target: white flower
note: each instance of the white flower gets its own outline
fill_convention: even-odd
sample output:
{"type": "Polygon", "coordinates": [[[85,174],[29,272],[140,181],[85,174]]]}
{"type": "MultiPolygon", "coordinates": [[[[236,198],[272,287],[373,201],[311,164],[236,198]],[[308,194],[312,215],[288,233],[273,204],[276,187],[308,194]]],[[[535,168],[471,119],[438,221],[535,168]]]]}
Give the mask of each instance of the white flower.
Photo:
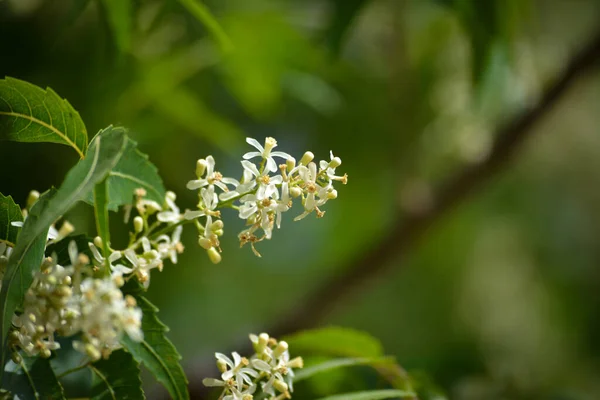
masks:
{"type": "Polygon", "coordinates": [[[159,236],[156,240],[157,251],[159,252],[161,259],[169,258],[173,264],[177,264],[177,255],[183,251],[183,246],[180,240],[183,227],[180,225],[175,228],[173,232],[171,238],[165,234],[159,236]]]}
{"type": "Polygon", "coordinates": [[[246,142],[258,150],[254,152],[249,152],[243,155],[244,160],[251,159],[257,157],[262,157],[266,162],[266,169],[274,173],[278,169],[277,164],[273,158],[273,157],[277,157],[282,158],[287,160],[293,158],[288,154],[283,152],[275,151],[271,150],[278,145],[275,139],[268,136],[265,140],[265,145],[264,147],[256,140],[252,138],[246,138],[246,142]]]}
{"type": "Polygon", "coordinates": [[[210,215],[217,207],[219,199],[216,193],[215,194],[214,186],[210,186],[207,188],[201,188],[200,193],[201,202],[200,206],[200,210],[193,210],[195,211],[185,210],[184,218],[188,220],[194,219],[206,215],[210,215]]]}
{"type": "Polygon", "coordinates": [[[170,191],[166,193],[165,200],[169,209],[168,211],[162,211],[157,214],[157,218],[160,222],[171,223],[175,223],[181,220],[180,210],[175,203],[176,197],[175,192],[170,191]]]}
{"type": "Polygon", "coordinates": [[[253,378],[257,378],[259,374],[254,369],[246,367],[249,365],[249,360],[244,357],[242,357],[236,352],[232,352],[233,360],[221,353],[215,353],[216,358],[226,364],[230,369],[222,373],[221,378],[225,381],[227,381],[234,378],[237,384],[237,388],[241,390],[243,388],[244,382],[249,385],[253,385],[253,378]]]}
{"type": "Polygon", "coordinates": [[[215,185],[225,192],[229,191],[227,184],[234,185],[238,184],[237,180],[230,178],[226,178],[222,176],[222,174],[214,170],[215,162],[214,158],[212,156],[208,156],[205,161],[206,161],[206,174],[205,178],[200,178],[196,180],[192,180],[188,182],[187,189],[194,190],[202,187],[215,185]]]}
{"type": "MultiPolygon", "coordinates": [[[[261,174],[258,170],[255,165],[248,161],[242,161],[243,169],[248,172],[259,185],[259,187],[256,193],[257,198],[260,200],[273,196],[273,194],[277,193],[277,184],[280,184],[284,181],[281,175],[272,176],[272,177],[268,175],[268,171],[265,169],[261,174]]],[[[252,188],[256,185],[253,185],[249,188],[252,188]]]]}

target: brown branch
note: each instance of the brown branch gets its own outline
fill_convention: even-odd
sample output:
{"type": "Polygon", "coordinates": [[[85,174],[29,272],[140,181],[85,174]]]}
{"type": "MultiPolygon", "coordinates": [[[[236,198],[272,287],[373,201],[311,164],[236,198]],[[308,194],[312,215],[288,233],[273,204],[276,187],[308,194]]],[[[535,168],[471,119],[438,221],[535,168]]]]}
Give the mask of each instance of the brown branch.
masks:
{"type": "MultiPolygon", "coordinates": [[[[394,268],[403,266],[395,261],[409,251],[423,234],[444,214],[459,203],[464,201],[500,170],[510,159],[522,144],[533,132],[533,127],[549,113],[578,78],[593,68],[600,60],[600,31],[591,42],[571,60],[562,74],[544,94],[538,104],[525,112],[495,134],[496,140],[488,157],[481,163],[467,167],[443,185],[431,207],[422,213],[398,217],[392,230],[386,234],[386,239],[364,254],[354,259],[348,266],[340,269],[344,274],[332,277],[311,293],[285,316],[279,318],[276,324],[266,331],[276,337],[300,330],[316,326],[330,314],[334,306],[360,289],[364,290],[368,281],[394,268]]],[[[192,376],[190,388],[195,395],[203,392],[197,376],[192,376]]]]}

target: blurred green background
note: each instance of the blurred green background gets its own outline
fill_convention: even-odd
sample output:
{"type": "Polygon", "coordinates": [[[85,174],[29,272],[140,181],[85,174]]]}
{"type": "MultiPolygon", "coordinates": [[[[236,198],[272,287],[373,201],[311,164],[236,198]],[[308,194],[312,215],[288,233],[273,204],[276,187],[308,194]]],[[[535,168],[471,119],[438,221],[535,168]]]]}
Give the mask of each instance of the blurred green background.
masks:
{"type": "MultiPolygon", "coordinates": [[[[184,187],[193,178],[196,159],[212,154],[224,175],[239,176],[241,155],[248,150],[243,138],[274,136],[283,150],[298,156],[308,149],[324,160],[331,148],[343,161],[340,171],[349,173],[349,185],[339,188],[339,199],[326,205],[326,217],[293,223],[289,214],[270,242],[260,243],[260,260],[248,248],[238,249],[237,233],[244,226],[234,213],[224,216],[223,263],[213,266],[191,232],[183,238],[187,248],[178,265],[168,265],[153,281],[148,295],[158,306],[196,388],[204,373],[212,373],[212,352],[232,349],[247,340],[247,333],[262,331],[293,312],[322,280],[344,274],[344,266],[386,238],[397,215],[416,213],[436,201],[431,196],[439,183],[488,157],[497,130],[534,104],[572,58],[600,29],[599,0],[213,0],[202,2],[215,18],[192,12],[177,0],[0,0],[0,77],[11,76],[54,89],[80,112],[91,135],[109,124],[125,125],[158,167],[167,187],[177,193],[180,207],[193,207],[197,195],[184,187]]],[[[410,371],[422,371],[455,399],[600,399],[600,73],[598,69],[579,78],[548,116],[544,117],[510,163],[456,209],[438,219],[392,269],[341,300],[320,324],[336,324],[364,330],[381,339],[386,350],[410,371]]],[[[0,191],[23,203],[29,190],[58,185],[76,160],[76,154],[67,147],[0,142],[0,191]]],[[[369,384],[369,373],[363,372],[364,382],[340,383],[335,375],[300,388],[297,398],[311,399],[344,387],[359,388],[369,384]]],[[[90,208],[81,205],[69,217],[81,232],[94,232],[90,208]]],[[[116,214],[111,227],[117,232],[121,217],[116,214]]]]}

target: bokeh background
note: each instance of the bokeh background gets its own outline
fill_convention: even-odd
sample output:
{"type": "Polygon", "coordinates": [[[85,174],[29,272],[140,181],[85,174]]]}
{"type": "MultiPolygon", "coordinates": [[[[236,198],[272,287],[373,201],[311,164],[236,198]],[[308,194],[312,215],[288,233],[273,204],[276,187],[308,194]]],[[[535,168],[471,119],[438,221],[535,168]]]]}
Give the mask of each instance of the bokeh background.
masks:
{"type": "MultiPolygon", "coordinates": [[[[283,150],[299,156],[307,149],[326,159],[331,149],[344,160],[340,170],[349,174],[349,185],[340,188],[338,200],[327,203],[325,218],[292,223],[290,214],[270,241],[259,244],[263,257],[257,259],[248,248],[239,249],[236,236],[243,223],[233,214],[226,215],[222,264],[212,265],[190,231],[184,238],[187,248],[179,263],[153,277],[149,296],[159,307],[195,388],[212,365],[212,352],[229,350],[246,341],[247,332],[258,332],[293,318],[317,286],[344,276],[347,266],[390,239],[395,224],[436,207],[436,189],[468,168],[475,169],[490,155],[499,130],[532,109],[563,72],[572,57],[598,35],[600,28],[599,0],[213,0],[202,2],[215,17],[194,13],[175,0],[0,0],[0,76],[11,76],[54,89],[80,112],[91,135],[109,124],[125,125],[160,171],[167,187],[177,193],[180,206],[193,208],[196,198],[184,185],[193,178],[196,159],[212,154],[224,175],[239,176],[241,155],[248,150],[243,138],[274,136],[283,150]]],[[[342,297],[323,297],[325,310],[310,325],[342,325],[370,332],[408,370],[427,377],[453,399],[600,399],[600,68],[591,68],[570,82],[553,107],[521,134],[528,136],[501,165],[497,174],[489,174],[450,211],[436,215],[409,245],[397,245],[403,253],[389,257],[359,284],[341,289],[342,297]]],[[[76,162],[76,154],[67,147],[0,142],[0,191],[23,203],[30,189],[44,190],[61,182],[66,171],[76,162]]],[[[301,388],[296,398],[310,399],[339,389],[367,387],[370,377],[345,383],[334,375],[301,388]]],[[[90,208],[81,205],[68,216],[81,232],[94,232],[90,208]]],[[[116,236],[121,217],[116,214],[112,226],[116,236]]]]}

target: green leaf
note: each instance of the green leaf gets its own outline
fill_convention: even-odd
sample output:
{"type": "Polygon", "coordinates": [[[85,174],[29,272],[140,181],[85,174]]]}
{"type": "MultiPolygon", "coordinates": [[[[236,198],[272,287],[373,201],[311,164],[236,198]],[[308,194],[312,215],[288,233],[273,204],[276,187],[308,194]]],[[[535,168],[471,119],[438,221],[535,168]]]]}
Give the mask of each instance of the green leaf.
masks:
{"type": "MultiPolygon", "coordinates": [[[[135,342],[127,336],[123,337],[121,341],[125,349],[129,351],[137,361],[143,363],[159,382],[163,384],[174,400],[189,399],[189,394],[187,390],[187,379],[179,361],[181,357],[172,343],[165,335],[169,328],[156,317],[158,309],[145,298],[140,295],[141,291],[138,284],[135,289],[128,291],[136,298],[137,302],[143,313],[142,326],[144,337],[143,342],[135,342]]],[[[124,289],[124,293],[133,286],[129,284],[124,289]]]]}
{"type": "Polygon", "coordinates": [[[21,399],[34,399],[38,400],[45,399],[65,399],[63,390],[50,365],[49,360],[39,357],[24,358],[18,365],[11,361],[6,365],[2,382],[2,388],[9,391],[14,395],[21,399]]]}
{"type": "Polygon", "coordinates": [[[27,82],[7,77],[0,81],[0,141],[7,140],[22,142],[48,142],[64,144],[70,146],[83,158],[87,150],[88,140],[86,128],[78,112],[71,106],[69,102],[59,97],[52,89],[48,88],[46,90],[27,82]]]}
{"type": "MultiPolygon", "coordinates": [[[[1,318],[0,323],[0,331],[2,335],[2,348],[5,348],[6,340],[14,311],[21,304],[25,292],[32,282],[32,272],[39,267],[43,256],[47,232],[50,225],[67,211],[77,202],[86,197],[93,189],[96,184],[103,179],[116,164],[124,149],[126,143],[124,133],[119,131],[105,130],[95,138],[86,157],[75,165],[69,172],[59,190],[52,196],[42,196],[34,206],[25,222],[9,260],[3,280],[0,295],[1,318]]],[[[4,353],[2,354],[2,365],[4,365],[4,353]]]]}
{"type": "Polygon", "coordinates": [[[90,365],[93,374],[92,383],[92,400],[117,400],[126,399],[130,400],[145,399],[141,381],[139,363],[135,361],[131,354],[123,350],[118,350],[113,352],[107,360],[101,360],[90,365]]]}
{"type": "MultiPolygon", "coordinates": [[[[127,137],[127,141],[123,155],[117,164],[109,173],[107,180],[108,194],[108,210],[117,211],[119,206],[130,204],[132,203],[135,189],[142,188],[146,190],[147,194],[146,198],[162,204],[166,193],[162,180],[155,166],[148,160],[148,156],[138,150],[136,142],[127,137]]],[[[124,135],[127,132],[125,128],[111,126],[103,131],[109,130],[122,132],[124,135]]],[[[92,193],[85,200],[92,205],[94,202],[92,193]]]]}
{"type": "Polygon", "coordinates": [[[20,208],[14,201],[11,196],[6,197],[0,193],[0,242],[4,242],[13,247],[14,247],[20,227],[10,225],[12,221],[23,221],[23,216],[20,208]]]}
{"type": "Polygon", "coordinates": [[[352,329],[337,327],[327,327],[318,329],[303,331],[286,337],[285,339],[294,353],[304,353],[319,354],[350,357],[379,357],[383,355],[381,343],[375,338],[366,333],[352,329]]]}
{"type": "Polygon", "coordinates": [[[300,381],[308,379],[313,376],[322,372],[326,372],[335,369],[345,367],[365,365],[374,365],[374,366],[395,364],[395,361],[393,357],[377,357],[373,358],[345,358],[329,360],[321,363],[298,370],[295,374],[294,383],[300,381]]]}
{"type": "Polygon", "coordinates": [[[115,41],[118,48],[121,52],[125,52],[129,50],[131,45],[132,19],[133,8],[131,0],[103,0],[102,2],[106,15],[109,24],[115,41]]]}
{"type": "Polygon", "coordinates": [[[385,390],[363,391],[360,392],[348,393],[324,397],[318,400],[381,400],[386,399],[409,398],[416,398],[416,393],[408,391],[391,389],[385,390]]]}
{"type": "Polygon", "coordinates": [[[92,258],[93,256],[89,248],[89,243],[93,242],[93,239],[83,234],[66,237],[60,241],[47,246],[45,252],[45,256],[49,257],[55,254],[57,258],[57,263],[61,265],[70,265],[71,262],[68,251],[68,246],[71,241],[75,241],[79,253],[83,253],[92,258]]]}

